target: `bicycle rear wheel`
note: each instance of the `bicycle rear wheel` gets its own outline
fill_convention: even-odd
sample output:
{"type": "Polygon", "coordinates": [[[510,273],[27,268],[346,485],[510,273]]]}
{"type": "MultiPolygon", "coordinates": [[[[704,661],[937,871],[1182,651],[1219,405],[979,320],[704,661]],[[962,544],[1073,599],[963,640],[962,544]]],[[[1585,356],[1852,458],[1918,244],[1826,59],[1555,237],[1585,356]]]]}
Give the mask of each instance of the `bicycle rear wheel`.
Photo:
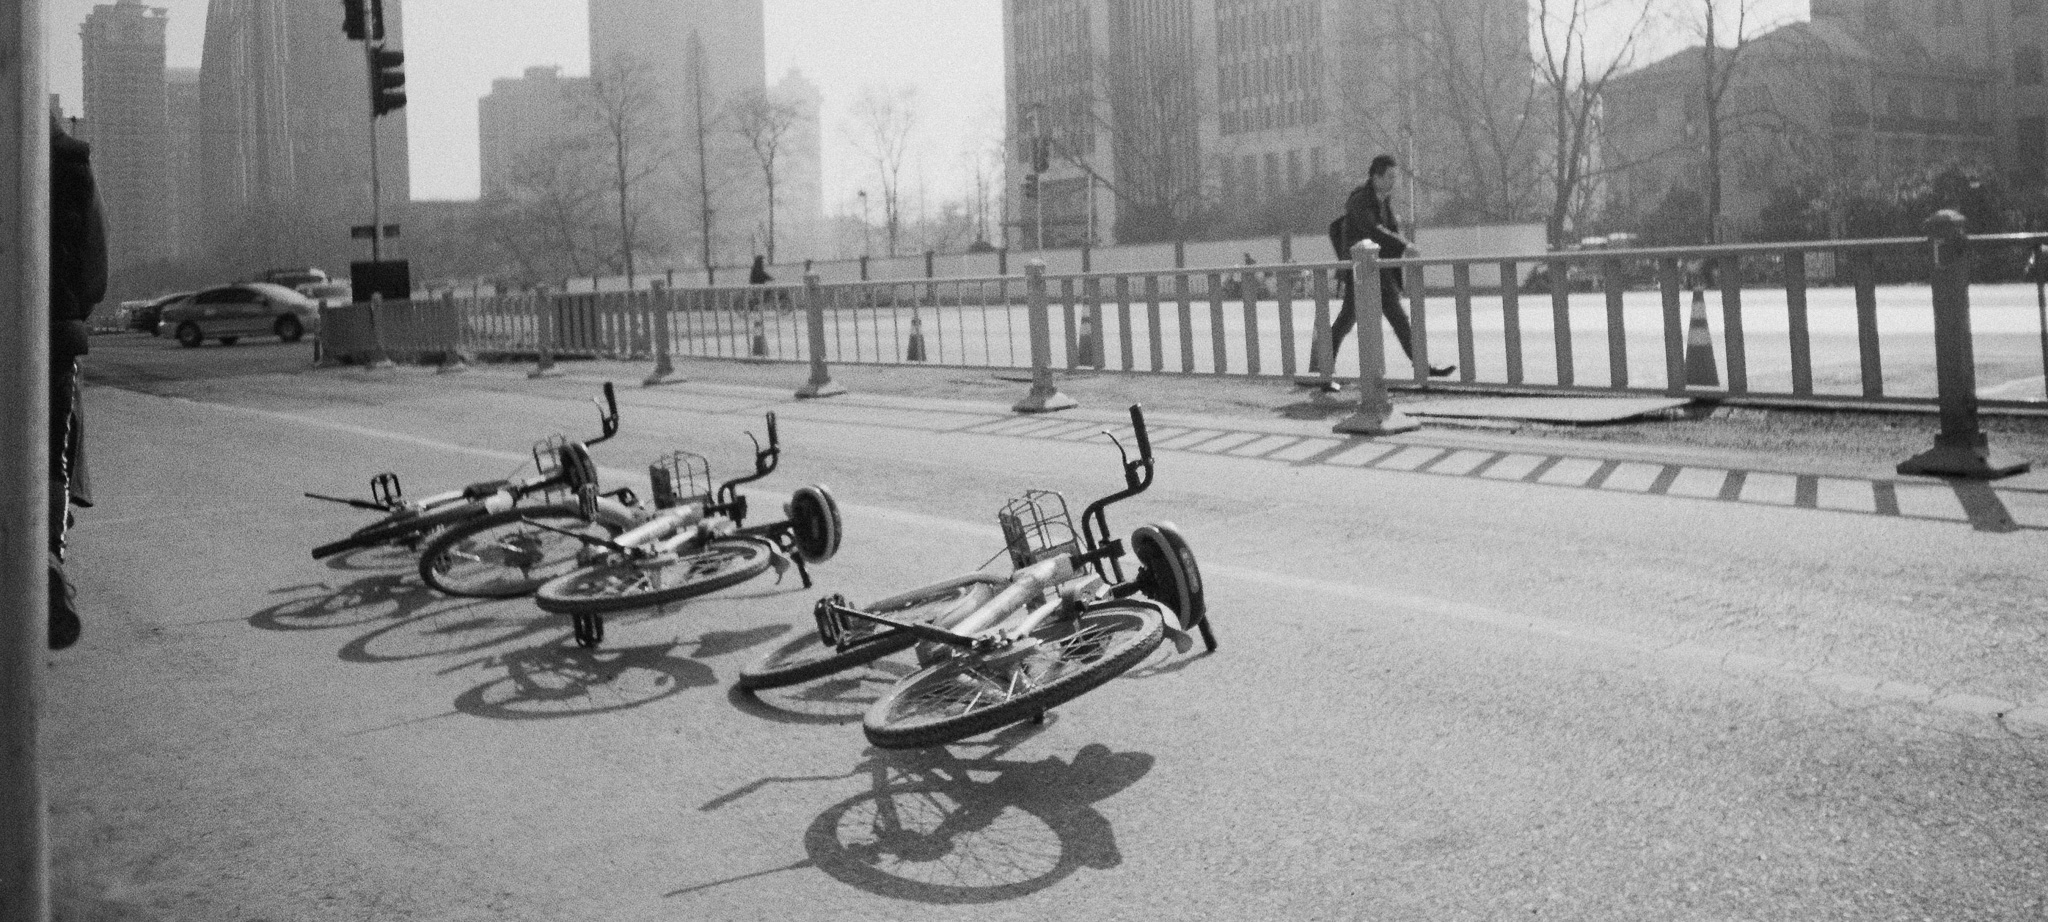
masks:
{"type": "Polygon", "coordinates": [[[743,582],[769,568],[772,547],[759,539],[729,538],[711,541],[703,551],[656,562],[621,561],[590,566],[559,576],[539,586],[534,596],[539,607],[551,613],[575,615],[596,614],[647,607],[700,595],[743,582]]]}
{"type": "Polygon", "coordinates": [[[418,571],[425,585],[448,595],[488,598],[509,598],[530,594],[547,581],[585,564],[589,546],[571,536],[537,526],[535,522],[603,538],[604,529],[583,519],[579,507],[568,504],[548,504],[490,514],[449,528],[426,544],[418,562],[418,571]]]}
{"type": "Polygon", "coordinates": [[[871,744],[884,749],[918,748],[945,744],[1025,720],[1090,691],[1141,662],[1162,642],[1164,626],[1160,608],[1145,601],[1119,600],[1094,607],[1077,617],[1045,625],[1013,648],[986,654],[963,652],[902,679],[866,712],[863,731],[871,744]]]}
{"type": "MultiPolygon", "coordinates": [[[[903,630],[849,617],[849,633],[860,643],[843,651],[823,643],[816,631],[806,631],[756,664],[739,672],[737,687],[747,690],[773,688],[814,680],[868,663],[912,646],[917,638],[903,630]]],[[[1006,580],[990,574],[975,573],[883,599],[863,609],[907,621],[926,621],[940,624],[987,601],[1006,580]]]]}

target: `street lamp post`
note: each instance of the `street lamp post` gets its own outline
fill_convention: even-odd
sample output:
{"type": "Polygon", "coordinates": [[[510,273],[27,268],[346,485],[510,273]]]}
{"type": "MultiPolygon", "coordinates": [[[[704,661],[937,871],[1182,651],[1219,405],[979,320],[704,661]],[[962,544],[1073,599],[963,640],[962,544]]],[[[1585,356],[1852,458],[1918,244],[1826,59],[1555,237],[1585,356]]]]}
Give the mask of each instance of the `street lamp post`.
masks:
{"type": "Polygon", "coordinates": [[[868,204],[868,192],[863,189],[857,192],[861,210],[863,246],[862,253],[864,257],[871,256],[870,227],[868,204]]]}

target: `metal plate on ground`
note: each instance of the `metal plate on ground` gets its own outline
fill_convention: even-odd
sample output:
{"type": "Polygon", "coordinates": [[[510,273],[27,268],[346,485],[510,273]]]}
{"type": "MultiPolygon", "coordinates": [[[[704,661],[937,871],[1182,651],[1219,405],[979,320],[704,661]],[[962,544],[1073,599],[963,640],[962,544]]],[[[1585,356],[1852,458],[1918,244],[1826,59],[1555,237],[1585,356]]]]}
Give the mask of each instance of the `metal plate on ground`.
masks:
{"type": "Polygon", "coordinates": [[[1413,416],[1471,419],[1499,419],[1568,424],[1589,424],[1610,423],[1663,412],[1685,406],[1692,401],[1684,398],[1538,397],[1499,397],[1491,398],[1429,400],[1401,404],[1400,409],[1413,416]]]}

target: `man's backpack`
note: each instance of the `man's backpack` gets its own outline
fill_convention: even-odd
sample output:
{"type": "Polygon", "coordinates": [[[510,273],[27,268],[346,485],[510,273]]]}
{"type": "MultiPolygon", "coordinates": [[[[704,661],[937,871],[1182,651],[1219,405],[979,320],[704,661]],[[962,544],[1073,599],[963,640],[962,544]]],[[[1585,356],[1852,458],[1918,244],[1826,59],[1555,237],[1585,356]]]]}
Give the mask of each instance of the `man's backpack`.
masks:
{"type": "Polygon", "coordinates": [[[50,173],[50,309],[54,335],[64,326],[83,323],[106,294],[107,283],[107,248],[104,217],[90,161],[90,146],[62,132],[53,120],[50,173]]]}

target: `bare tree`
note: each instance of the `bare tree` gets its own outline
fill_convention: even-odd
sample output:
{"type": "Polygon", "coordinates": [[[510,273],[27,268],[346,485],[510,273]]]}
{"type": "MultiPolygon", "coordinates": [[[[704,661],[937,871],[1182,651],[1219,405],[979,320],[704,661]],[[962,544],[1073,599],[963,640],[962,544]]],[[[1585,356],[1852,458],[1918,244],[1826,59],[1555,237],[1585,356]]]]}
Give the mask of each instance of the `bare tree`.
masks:
{"type": "Polygon", "coordinates": [[[1704,130],[1705,165],[1702,184],[1707,223],[1716,242],[1727,236],[1723,214],[1723,150],[1729,126],[1730,91],[1738,82],[1747,64],[1755,39],[1779,23],[1762,21],[1756,11],[1762,0],[1687,0],[1674,14],[1702,38],[1700,82],[1700,112],[1704,130]]]}
{"type": "Polygon", "coordinates": [[[916,123],[913,88],[905,86],[890,91],[871,86],[863,89],[855,103],[853,119],[850,130],[855,146],[874,164],[882,193],[888,255],[895,256],[901,228],[902,171],[916,123]]]}
{"type": "Polygon", "coordinates": [[[1465,219],[1503,221],[1520,220],[1541,209],[1543,116],[1540,87],[1527,54],[1527,24],[1521,10],[1500,4],[1437,4],[1396,10],[1396,30],[1401,53],[1412,64],[1400,105],[1406,136],[1427,139],[1433,148],[1429,157],[1407,165],[1414,177],[1445,203],[1443,207],[1465,219]]]}
{"type": "Polygon", "coordinates": [[[1097,60],[1094,86],[1098,96],[1089,113],[1110,134],[1114,160],[1114,178],[1106,175],[1082,153],[1055,146],[1055,153],[1080,167],[1118,202],[1116,234],[1119,241],[1133,242],[1176,239],[1187,232],[1186,224],[1203,203],[1198,127],[1201,102],[1198,64],[1192,44],[1168,33],[1140,42],[1097,60]]]}
{"type": "Polygon", "coordinates": [[[506,190],[485,197],[481,203],[484,234],[517,265],[522,280],[530,284],[590,274],[600,265],[599,249],[610,241],[601,240],[598,231],[603,227],[607,181],[588,139],[568,135],[527,151],[514,160],[506,190]]]}
{"type": "Polygon", "coordinates": [[[641,247],[639,225],[645,213],[643,205],[635,199],[635,192],[674,155],[672,140],[665,128],[667,115],[661,103],[660,86],[649,63],[623,51],[601,62],[595,62],[583,105],[584,113],[594,122],[611,161],[611,187],[616,200],[620,262],[630,287],[635,281],[635,252],[641,247]]]}
{"type": "Polygon", "coordinates": [[[1626,168],[1625,161],[1596,166],[1593,154],[1599,126],[1597,121],[1609,82],[1630,66],[1655,0],[1536,0],[1534,23],[1537,33],[1535,67],[1549,102],[1552,139],[1549,164],[1546,234],[1553,245],[1563,244],[1567,228],[1590,197],[1587,192],[1600,174],[1626,168]],[[1592,41],[1597,31],[1609,44],[1597,51],[1592,41]]]}
{"type": "Polygon", "coordinates": [[[746,141],[761,169],[766,196],[766,259],[770,264],[776,261],[776,208],[777,162],[785,137],[806,117],[803,108],[795,103],[777,99],[764,91],[747,94],[732,109],[732,129],[746,141]]]}

